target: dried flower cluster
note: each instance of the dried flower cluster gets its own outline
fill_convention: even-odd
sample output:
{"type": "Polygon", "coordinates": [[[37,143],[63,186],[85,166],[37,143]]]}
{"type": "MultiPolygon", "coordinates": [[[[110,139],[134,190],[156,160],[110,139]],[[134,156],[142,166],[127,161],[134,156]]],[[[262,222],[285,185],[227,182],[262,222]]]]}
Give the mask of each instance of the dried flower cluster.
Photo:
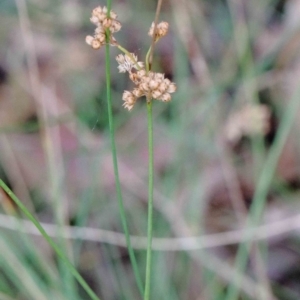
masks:
{"type": "Polygon", "coordinates": [[[116,41],[112,34],[119,31],[121,28],[121,23],[115,19],[117,19],[117,14],[111,10],[109,15],[108,16],[108,11],[106,7],[104,5],[103,9],[101,6],[97,7],[92,11],[91,22],[97,26],[95,30],[94,36],[87,36],[86,39],[86,43],[92,47],[94,49],[98,49],[105,44],[106,38],[106,31],[108,30],[110,33],[110,43],[112,44],[116,44],[116,41]]]}
{"type": "MultiPolygon", "coordinates": [[[[145,96],[148,102],[154,99],[166,102],[171,101],[171,96],[170,94],[176,91],[176,85],[168,79],[164,77],[164,74],[152,72],[145,68],[144,63],[138,61],[137,56],[129,52],[118,44],[112,34],[120,30],[122,25],[117,20],[117,14],[112,11],[108,12],[107,8],[105,7],[97,7],[92,11],[91,22],[97,26],[95,30],[94,36],[86,36],[86,43],[94,49],[98,49],[106,43],[107,34],[109,33],[110,43],[118,46],[119,49],[126,54],[120,54],[115,58],[119,64],[118,68],[121,73],[128,72],[130,80],[135,84],[135,88],[131,91],[124,91],[122,98],[124,102],[123,106],[128,110],[132,109],[138,98],[145,96]]],[[[168,22],[160,22],[155,27],[155,23],[153,22],[149,30],[148,35],[152,37],[156,42],[167,34],[169,26],[168,22]]],[[[151,50],[152,44],[147,54],[149,54],[151,50]]],[[[148,65],[147,58],[146,58],[146,62],[148,65]]]]}
{"type": "Polygon", "coordinates": [[[142,62],[138,62],[137,57],[135,54],[131,53],[130,56],[128,54],[124,55],[120,54],[116,57],[116,59],[119,64],[118,68],[120,73],[125,73],[126,71],[130,73],[131,73],[132,68],[134,68],[138,70],[140,70],[144,68],[144,63],[142,62]]]}
{"type": "MultiPolygon", "coordinates": [[[[159,23],[158,23],[155,29],[155,41],[159,40],[160,38],[165,36],[166,35],[168,31],[169,25],[167,22],[161,22],[159,23]]],[[[155,24],[153,21],[152,23],[148,33],[149,36],[153,37],[155,24]]]]}
{"type": "Polygon", "coordinates": [[[164,102],[167,102],[171,100],[171,96],[170,94],[176,91],[176,85],[168,79],[164,77],[163,73],[147,72],[143,67],[143,63],[138,61],[136,56],[132,53],[130,53],[130,56],[121,54],[116,57],[116,59],[119,64],[118,68],[120,72],[128,72],[130,78],[135,85],[135,88],[131,91],[124,91],[122,98],[124,102],[123,106],[130,111],[132,109],[138,98],[144,96],[148,99],[152,99],[160,100],[164,102]],[[137,71],[133,71],[133,69],[137,69],[137,71]]]}
{"type": "Polygon", "coordinates": [[[238,142],[243,136],[250,136],[258,134],[265,134],[269,132],[270,128],[270,111],[268,107],[264,105],[256,104],[248,104],[242,109],[234,114],[229,120],[229,121],[225,127],[225,134],[226,138],[229,142],[234,143],[238,142]]]}

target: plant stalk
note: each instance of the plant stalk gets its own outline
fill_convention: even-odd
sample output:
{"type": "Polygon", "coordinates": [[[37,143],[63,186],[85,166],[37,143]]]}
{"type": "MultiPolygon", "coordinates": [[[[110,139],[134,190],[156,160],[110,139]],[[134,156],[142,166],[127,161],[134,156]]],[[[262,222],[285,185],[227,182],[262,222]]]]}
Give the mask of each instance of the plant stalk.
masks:
{"type": "Polygon", "coordinates": [[[135,278],[140,294],[143,295],[143,286],[139,272],[134,252],[131,244],[128,226],[126,218],[125,210],[123,201],[120,181],[118,168],[117,153],[115,141],[114,124],[112,108],[111,89],[110,59],[109,33],[107,31],[106,38],[106,50],[105,52],[106,70],[107,99],[108,115],[109,123],[109,127],[111,146],[113,165],[117,196],[120,216],[123,229],[125,234],[127,247],[135,278]]]}
{"type": "Polygon", "coordinates": [[[147,101],[147,106],[148,128],[148,151],[149,155],[148,184],[148,225],[147,234],[148,240],[147,247],[146,270],[146,276],[145,289],[144,300],[150,300],[151,276],[152,254],[152,244],[153,222],[153,189],[154,175],[153,152],[153,127],[152,104],[152,100],[149,101],[147,101]]]}

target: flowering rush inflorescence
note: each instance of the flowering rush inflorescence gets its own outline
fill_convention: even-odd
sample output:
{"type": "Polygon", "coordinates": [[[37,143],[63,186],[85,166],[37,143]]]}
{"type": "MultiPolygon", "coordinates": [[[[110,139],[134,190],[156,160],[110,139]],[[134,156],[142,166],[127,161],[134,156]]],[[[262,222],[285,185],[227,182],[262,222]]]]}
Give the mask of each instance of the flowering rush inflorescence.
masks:
{"type": "Polygon", "coordinates": [[[169,25],[167,22],[161,22],[157,24],[156,29],[155,27],[155,23],[153,21],[152,23],[148,33],[149,36],[153,37],[154,33],[154,28],[155,28],[155,41],[158,41],[159,39],[167,34],[169,25]]]}
{"type": "MultiPolygon", "coordinates": [[[[106,38],[108,34],[110,44],[118,47],[124,54],[119,54],[116,58],[119,65],[118,68],[120,73],[124,73],[128,72],[129,77],[136,87],[131,91],[124,91],[122,99],[124,100],[123,106],[130,111],[134,106],[138,98],[145,96],[148,102],[153,99],[165,102],[171,101],[171,96],[170,94],[176,91],[176,85],[168,79],[164,77],[164,74],[150,71],[146,71],[144,63],[138,61],[137,56],[133,53],[129,52],[118,44],[112,34],[120,30],[121,26],[120,22],[117,21],[117,14],[112,11],[108,14],[107,8],[104,6],[103,8],[99,7],[95,8],[92,13],[91,22],[97,26],[94,36],[86,36],[86,42],[94,49],[98,49],[106,43],[106,38]]],[[[154,39],[155,43],[167,34],[169,25],[167,22],[161,22],[156,25],[153,22],[147,34],[154,39]]],[[[148,52],[150,54],[151,47],[148,52]]]]}
{"type": "Polygon", "coordinates": [[[175,92],[176,88],[175,84],[168,79],[164,78],[164,74],[160,73],[150,72],[152,71],[147,72],[143,67],[143,63],[137,61],[137,57],[132,53],[129,55],[131,56],[120,54],[115,58],[119,64],[118,68],[121,73],[128,71],[130,80],[135,84],[135,88],[131,91],[124,91],[122,100],[123,99],[124,103],[123,105],[126,109],[131,110],[139,97],[146,96],[147,99],[155,99],[167,102],[171,100],[171,93],[175,92]]]}
{"type": "Polygon", "coordinates": [[[109,31],[110,43],[112,44],[116,44],[116,40],[111,34],[117,32],[121,29],[121,23],[115,19],[117,19],[117,14],[111,10],[108,16],[108,11],[105,6],[102,8],[99,6],[92,11],[91,22],[97,26],[95,30],[94,36],[86,36],[86,43],[94,49],[98,49],[105,44],[106,38],[106,30],[109,31]]]}

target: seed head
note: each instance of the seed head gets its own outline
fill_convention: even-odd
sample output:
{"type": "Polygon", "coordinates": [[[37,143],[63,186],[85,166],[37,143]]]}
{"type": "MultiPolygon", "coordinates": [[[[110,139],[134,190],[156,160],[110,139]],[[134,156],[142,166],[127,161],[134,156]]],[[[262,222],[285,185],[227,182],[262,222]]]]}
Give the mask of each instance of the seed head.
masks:
{"type": "Polygon", "coordinates": [[[160,100],[164,102],[168,102],[171,101],[171,95],[168,93],[163,94],[160,98],[162,98],[160,100]]]}
{"type": "Polygon", "coordinates": [[[128,91],[124,91],[123,96],[122,98],[124,102],[123,104],[124,108],[128,109],[130,111],[133,107],[137,99],[137,98],[132,92],[128,91]]]}
{"type": "MultiPolygon", "coordinates": [[[[169,25],[167,22],[161,22],[157,24],[155,31],[155,39],[156,41],[160,39],[162,37],[166,35],[168,31],[169,25]]],[[[154,30],[155,24],[153,21],[152,23],[148,33],[149,36],[153,37],[154,33],[154,30]]]]}
{"type": "Polygon", "coordinates": [[[116,57],[116,59],[119,64],[118,68],[120,73],[125,73],[126,71],[130,73],[131,73],[132,68],[136,69],[140,69],[144,67],[144,66],[143,62],[138,62],[138,58],[137,57],[134,53],[130,53],[130,55],[124,54],[126,55],[120,54],[116,57]]]}
{"type": "Polygon", "coordinates": [[[259,134],[265,134],[269,132],[270,128],[270,118],[271,114],[269,109],[267,106],[260,104],[248,104],[240,110],[233,114],[229,119],[224,129],[225,136],[228,141],[233,144],[237,143],[243,136],[251,136],[259,134]]]}
{"type": "Polygon", "coordinates": [[[143,96],[143,91],[140,89],[138,88],[134,88],[132,92],[135,97],[138,98],[142,96],[143,96]]]}
{"type": "Polygon", "coordinates": [[[90,19],[93,24],[97,26],[94,35],[93,39],[92,41],[91,36],[86,37],[86,41],[88,45],[92,46],[92,48],[97,49],[98,49],[105,44],[105,34],[107,29],[110,33],[110,42],[112,45],[116,45],[116,42],[117,43],[115,39],[112,35],[112,33],[118,32],[121,28],[121,23],[115,19],[117,19],[117,14],[111,10],[109,16],[108,13],[107,9],[104,5],[103,9],[101,6],[97,7],[92,11],[92,15],[90,19]]]}
{"type": "Polygon", "coordinates": [[[90,36],[86,36],[86,40],[85,38],[87,44],[91,46],[94,39],[94,37],[90,36]]]}
{"type": "MultiPolygon", "coordinates": [[[[171,101],[171,96],[170,94],[176,91],[176,85],[168,79],[164,78],[164,74],[160,73],[150,72],[147,73],[145,69],[138,70],[137,72],[132,72],[132,65],[126,65],[126,57],[123,55],[119,55],[116,60],[119,62],[119,70],[123,72],[128,71],[130,79],[132,80],[135,85],[135,87],[132,92],[126,90],[123,94],[124,105],[123,105],[126,109],[131,110],[136,102],[138,98],[144,96],[165,102],[171,101]],[[121,68],[120,70],[120,66],[124,66],[121,68]]],[[[137,61],[136,57],[133,58],[137,61]]]]}

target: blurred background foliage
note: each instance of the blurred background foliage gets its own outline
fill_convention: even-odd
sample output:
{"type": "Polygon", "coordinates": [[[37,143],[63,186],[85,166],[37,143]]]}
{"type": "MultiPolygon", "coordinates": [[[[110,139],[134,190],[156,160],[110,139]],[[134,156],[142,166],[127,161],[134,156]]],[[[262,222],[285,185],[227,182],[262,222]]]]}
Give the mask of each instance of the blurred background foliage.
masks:
{"type": "MultiPolygon", "coordinates": [[[[257,232],[245,271],[241,273],[240,299],[300,299],[299,195],[300,181],[299,139],[300,67],[300,0],[295,0],[169,0],[164,2],[160,19],[170,23],[170,33],[156,45],[153,69],[162,73],[177,84],[177,90],[170,104],[154,102],[155,165],[155,193],[154,254],[152,299],[176,300],[225,299],[227,288],[233,284],[234,262],[239,244],[244,239],[242,229],[248,216],[252,214],[253,199],[260,202],[262,208],[260,222],[264,224],[257,232]],[[257,200],[254,196],[259,184],[265,185],[266,197],[257,200]],[[197,244],[176,237],[201,237],[197,244]],[[266,163],[274,151],[279,155],[271,165],[266,163]],[[263,173],[271,179],[264,181],[263,173]],[[283,126],[287,134],[281,134],[283,126]]],[[[116,198],[108,132],[104,50],[95,51],[85,44],[85,35],[93,33],[94,27],[89,20],[92,9],[105,2],[76,0],[0,0],[0,176],[41,222],[101,299],[140,299],[123,238],[116,198]]],[[[28,222],[19,220],[22,216],[6,194],[0,189],[0,300],[88,299],[66,268],[28,222]]],[[[143,100],[129,113],[122,108],[122,92],[133,88],[126,76],[118,73],[115,57],[120,52],[112,46],[111,51],[113,105],[121,181],[129,225],[133,241],[142,278],[145,268],[147,193],[147,138],[146,109],[143,100]]],[[[114,0],[112,6],[122,24],[122,30],[115,35],[120,44],[143,60],[151,41],[147,34],[155,13],[156,1],[114,0]]]]}

